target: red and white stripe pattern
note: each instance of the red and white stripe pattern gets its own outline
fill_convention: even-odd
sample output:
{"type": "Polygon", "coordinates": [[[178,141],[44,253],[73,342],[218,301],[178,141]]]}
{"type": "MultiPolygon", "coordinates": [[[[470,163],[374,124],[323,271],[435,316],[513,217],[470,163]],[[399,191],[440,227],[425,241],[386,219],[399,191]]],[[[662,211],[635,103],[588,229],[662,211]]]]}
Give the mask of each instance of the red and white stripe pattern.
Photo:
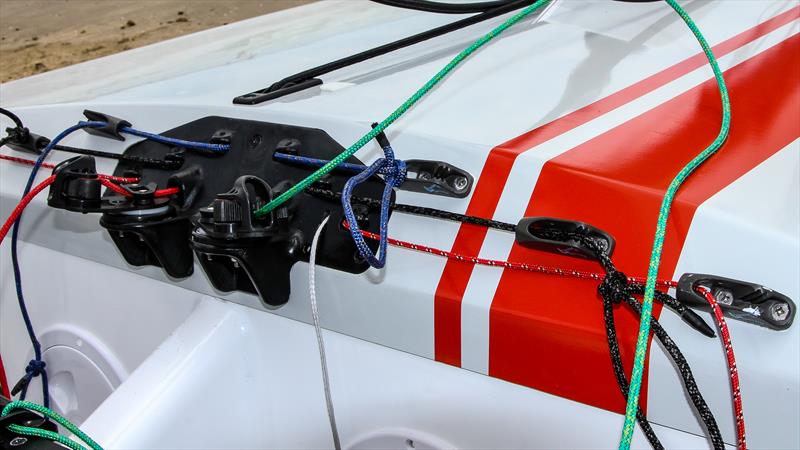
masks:
{"type": "MultiPolygon", "coordinates": [[[[633,274],[644,271],[661,193],[680,166],[706,144],[719,118],[717,94],[701,53],[644,80],[491,150],[466,213],[510,222],[524,215],[547,215],[587,221],[611,232],[621,243],[615,259],[621,269],[633,274]],[[519,198],[530,198],[526,210],[520,209],[519,198]]],[[[471,369],[607,409],[622,411],[623,400],[616,390],[602,334],[602,322],[593,287],[507,271],[451,260],[445,267],[435,298],[435,355],[439,361],[471,369]],[[574,359],[581,360],[585,370],[575,370],[574,359]]],[[[734,111],[733,136],[724,149],[680,193],[665,252],[664,270],[670,274],[677,262],[693,213],[704,201],[799,136],[797,111],[791,107],[798,91],[789,77],[781,75],[796,63],[798,7],[790,5],[783,12],[713,47],[729,79],[734,111]],[[768,135],[757,146],[748,138],[755,133],[768,135]]],[[[571,267],[592,271],[595,267],[517,247],[507,236],[462,224],[451,251],[464,256],[571,267]]],[[[624,358],[632,353],[638,319],[624,312],[617,318],[624,358]]]]}

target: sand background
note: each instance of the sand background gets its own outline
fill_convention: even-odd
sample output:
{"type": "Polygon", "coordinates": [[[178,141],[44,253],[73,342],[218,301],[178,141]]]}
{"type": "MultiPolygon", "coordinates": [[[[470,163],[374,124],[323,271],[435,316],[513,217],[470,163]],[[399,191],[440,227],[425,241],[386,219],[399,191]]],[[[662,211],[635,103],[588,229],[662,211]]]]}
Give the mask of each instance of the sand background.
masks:
{"type": "Polygon", "coordinates": [[[261,15],[310,2],[314,0],[55,0],[0,0],[0,83],[43,72],[209,28],[261,15]]]}

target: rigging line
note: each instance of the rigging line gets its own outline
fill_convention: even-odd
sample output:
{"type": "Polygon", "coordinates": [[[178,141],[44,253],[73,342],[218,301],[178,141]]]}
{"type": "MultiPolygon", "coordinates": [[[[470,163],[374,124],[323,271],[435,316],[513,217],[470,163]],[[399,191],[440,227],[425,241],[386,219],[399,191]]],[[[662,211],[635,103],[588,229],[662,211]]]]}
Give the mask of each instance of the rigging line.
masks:
{"type": "MultiPolygon", "coordinates": [[[[36,412],[55,422],[85,443],[93,450],[104,450],[101,446],[91,438],[78,427],[62,416],[46,407],[31,402],[23,401],[14,401],[6,405],[0,413],[0,418],[9,415],[12,411],[22,409],[36,412]]],[[[83,446],[65,436],[46,430],[13,424],[8,426],[8,429],[14,433],[48,439],[61,444],[73,450],[85,450],[83,446]]]]}
{"type": "MultiPolygon", "coordinates": [[[[605,277],[604,273],[584,271],[580,270],[559,268],[535,264],[513,262],[468,256],[431,247],[396,239],[389,237],[388,241],[389,245],[430,254],[462,262],[512,270],[517,270],[573,278],[600,281],[605,277]]],[[[672,288],[677,287],[677,282],[670,280],[658,280],[659,287],[672,288]]],[[[364,230],[359,230],[364,237],[373,240],[380,240],[380,235],[364,230]]],[[[629,283],[641,284],[645,281],[645,277],[628,277],[629,283]]],[[[348,224],[344,221],[343,226],[348,229],[348,224]]]]}
{"type": "Polygon", "coordinates": [[[429,40],[502,15],[522,8],[531,4],[535,0],[517,0],[493,9],[392,42],[309,69],[284,78],[263,89],[239,96],[234,99],[234,104],[257,104],[324,83],[316,77],[372,59],[409,46],[429,40]]]}
{"type": "Polygon", "coordinates": [[[335,414],[330,384],[324,340],[320,323],[319,312],[317,306],[315,282],[316,258],[321,233],[329,220],[330,216],[326,215],[317,229],[312,240],[309,259],[309,296],[314,327],[318,346],[327,411],[335,449],[341,450],[341,446],[338,428],[336,423],[335,414]]]}
{"type": "MultiPolygon", "coordinates": [[[[30,381],[37,376],[41,376],[43,401],[44,407],[49,407],[49,396],[48,381],[45,363],[42,359],[42,351],[27,309],[24,297],[21,271],[18,254],[18,242],[20,225],[23,217],[21,213],[13,223],[11,234],[11,250],[12,268],[14,276],[16,294],[21,314],[34,351],[34,357],[27,366],[23,377],[12,390],[12,395],[19,391],[21,401],[25,398],[30,381]]],[[[55,145],[75,131],[89,127],[104,127],[105,122],[82,121],[68,128],[52,139],[42,151],[33,166],[23,191],[23,199],[31,190],[37,174],[43,162],[55,145]]]]}
{"type": "Polygon", "coordinates": [[[355,153],[402,116],[450,73],[471,55],[479,49],[500,35],[509,28],[550,2],[552,0],[537,0],[536,2],[520,11],[491,31],[480,38],[456,56],[401,105],[381,122],[347,149],[334,158],[328,163],[275,198],[254,213],[255,217],[262,217],[305,189],[355,153]]]}
{"type": "Polygon", "coordinates": [[[723,312],[711,291],[707,288],[702,286],[697,286],[696,291],[705,298],[711,307],[720,333],[720,337],[726,354],[726,359],[728,367],[731,387],[731,394],[734,406],[735,420],[737,435],[737,450],[746,450],[746,438],[744,417],[739,376],[729,329],[725,320],[723,312]]]}
{"type": "Polygon", "coordinates": [[[480,2],[457,3],[445,2],[438,2],[426,0],[371,0],[373,2],[398,8],[443,14],[461,14],[478,13],[511,4],[514,0],[496,0],[480,2]]]}
{"type": "MultiPolygon", "coordinates": [[[[601,249],[594,245],[590,247],[598,256],[598,261],[606,272],[605,274],[568,270],[536,265],[515,263],[464,256],[450,252],[394,239],[388,238],[389,245],[400,247],[445,257],[459,261],[516,270],[523,270],[554,275],[601,281],[599,291],[607,309],[615,301],[623,301],[639,315],[642,306],[631,296],[643,294],[645,278],[640,277],[628,277],[616,270],[613,263],[601,249]]],[[[657,339],[662,343],[678,369],[683,381],[684,386],[707,429],[716,449],[725,448],[714,417],[700,393],[688,363],[680,350],[655,318],[651,318],[657,339]]],[[[607,340],[612,359],[612,364],[619,387],[623,395],[627,394],[629,387],[622,368],[613,316],[605,316],[607,340]]],[[[702,329],[709,327],[695,313],[670,296],[660,291],[656,291],[658,300],[673,309],[696,330],[713,338],[713,331],[709,334],[702,329]],[[702,324],[692,323],[691,317],[696,317],[702,324]]],[[[637,409],[637,419],[641,418],[640,422],[645,435],[656,450],[662,447],[644,414],[637,409]]],[[[377,234],[361,230],[361,234],[370,239],[376,240],[381,237],[377,234]]],[[[676,287],[677,283],[673,281],[660,281],[664,287],[676,287]]],[[[588,239],[589,244],[596,244],[594,240],[588,239]]],[[[346,221],[343,225],[348,228],[346,221]]]]}
{"type": "Polygon", "coordinates": [[[675,176],[665,193],[659,213],[649,264],[636,347],[624,422],[619,445],[619,450],[629,450],[631,443],[641,387],[650,332],[650,320],[652,316],[653,300],[670,211],[675,195],[683,183],[696,169],[719,149],[726,140],[730,129],[731,107],[727,89],[722,72],[710,46],[688,13],[674,0],[665,0],[684,21],[700,44],[714,73],[722,103],[722,118],[719,133],[713,142],[693,159],[675,176]]]}

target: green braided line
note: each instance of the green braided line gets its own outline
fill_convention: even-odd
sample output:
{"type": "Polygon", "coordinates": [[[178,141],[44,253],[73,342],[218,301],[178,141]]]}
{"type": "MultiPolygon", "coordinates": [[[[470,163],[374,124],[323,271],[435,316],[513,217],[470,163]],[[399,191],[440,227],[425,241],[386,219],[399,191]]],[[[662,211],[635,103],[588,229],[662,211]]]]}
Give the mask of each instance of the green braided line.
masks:
{"type": "Polygon", "coordinates": [[[405,113],[462,62],[473,53],[512,26],[552,0],[539,0],[525,8],[476,41],[456,56],[443,68],[400,106],[378,125],[347,149],[313,173],[253,213],[257,217],[262,217],[297,194],[329,172],[355,153],[387,128],[405,113]]]}
{"type": "MultiPolygon", "coordinates": [[[[94,450],[103,450],[102,447],[68,420],[54,411],[37,404],[25,401],[15,401],[6,405],[0,415],[0,417],[8,415],[12,411],[18,409],[24,409],[37,412],[53,420],[68,430],[88,445],[94,450]]],[[[46,438],[56,441],[76,450],[85,450],[82,446],[61,435],[44,430],[14,425],[7,427],[16,433],[46,438]],[[69,441],[72,444],[67,444],[63,441],[69,441]]]]}
{"type": "Polygon", "coordinates": [[[86,448],[62,435],[51,431],[17,425],[9,425],[7,428],[11,431],[18,434],[23,435],[37,437],[47,439],[61,444],[73,450],[87,450],[86,448]]]}
{"type": "Polygon", "coordinates": [[[699,42],[713,70],[722,100],[723,114],[720,132],[714,141],[683,168],[670,183],[663,199],[659,214],[649,266],[642,309],[640,326],[635,353],[635,357],[626,409],[625,420],[619,446],[619,450],[629,450],[635,424],[636,414],[643,373],[651,320],[654,293],[670,209],[675,195],[681,185],[692,172],[719,149],[727,138],[730,129],[731,109],[727,88],[721,71],[714,55],[708,43],[688,13],[674,0],[666,0],[669,5],[679,14],[699,42]]]}

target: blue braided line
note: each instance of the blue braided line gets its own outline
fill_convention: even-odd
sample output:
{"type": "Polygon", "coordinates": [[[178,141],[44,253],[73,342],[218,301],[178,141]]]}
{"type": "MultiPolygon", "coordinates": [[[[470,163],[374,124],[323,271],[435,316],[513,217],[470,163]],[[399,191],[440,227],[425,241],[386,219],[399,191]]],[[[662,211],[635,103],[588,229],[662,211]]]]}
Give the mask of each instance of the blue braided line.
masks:
{"type": "MultiPolygon", "coordinates": [[[[26,381],[21,390],[20,399],[24,400],[27,393],[28,384],[36,376],[42,376],[43,400],[43,405],[49,408],[49,395],[47,374],[45,369],[46,365],[42,358],[41,346],[36,336],[24,299],[18,255],[18,238],[22,215],[21,213],[13,225],[11,239],[11,256],[17,297],[21,313],[34,350],[34,359],[30,361],[26,369],[26,373],[24,377],[26,381]]],[[[68,135],[78,130],[89,127],[103,127],[107,123],[94,121],[83,121],[68,128],[51,140],[43,150],[35,162],[32,169],[23,192],[22,198],[31,191],[37,174],[47,156],[53,148],[68,135]]]]}
{"type": "Polygon", "coordinates": [[[122,132],[165,144],[192,149],[203,150],[207,150],[215,152],[225,152],[230,149],[230,145],[224,144],[215,144],[202,142],[190,141],[174,138],[167,137],[156,134],[143,131],[128,127],[121,127],[119,131],[122,132]]]}
{"type": "Polygon", "coordinates": [[[393,189],[403,183],[406,177],[406,166],[404,161],[395,159],[393,150],[390,145],[383,147],[385,158],[380,158],[361,172],[349,179],[344,186],[341,199],[345,217],[348,223],[351,235],[360,254],[371,266],[379,269],[385,266],[388,237],[388,225],[391,196],[393,189]],[[385,173],[385,186],[381,200],[380,223],[379,230],[380,234],[379,247],[377,255],[373,254],[362,236],[353,210],[351,201],[352,193],[355,187],[381,171],[385,173]]]}
{"type": "MultiPolygon", "coordinates": [[[[276,160],[316,167],[320,167],[328,163],[330,161],[321,159],[276,152],[272,154],[276,160]]],[[[361,172],[367,169],[367,166],[349,163],[343,163],[336,167],[354,172],[361,172]]]]}
{"type": "MultiPolygon", "coordinates": [[[[277,152],[272,155],[277,160],[287,162],[300,164],[315,167],[321,167],[330,162],[330,160],[326,160],[309,157],[295,155],[277,152]]],[[[367,170],[368,166],[358,164],[348,163],[344,162],[336,167],[338,169],[342,169],[358,173],[367,170]]],[[[388,167],[383,167],[376,173],[383,175],[387,175],[391,172],[392,168],[388,167]]]]}

